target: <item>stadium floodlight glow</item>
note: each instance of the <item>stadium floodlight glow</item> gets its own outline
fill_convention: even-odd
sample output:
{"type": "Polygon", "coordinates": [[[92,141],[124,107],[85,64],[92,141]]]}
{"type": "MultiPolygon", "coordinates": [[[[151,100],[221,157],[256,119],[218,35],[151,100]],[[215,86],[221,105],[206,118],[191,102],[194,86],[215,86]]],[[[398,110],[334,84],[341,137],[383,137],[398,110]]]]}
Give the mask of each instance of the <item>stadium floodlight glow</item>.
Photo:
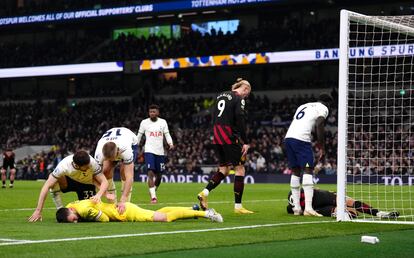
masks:
{"type": "Polygon", "coordinates": [[[176,15],[172,14],[167,14],[163,15],[159,15],[156,17],[161,18],[166,18],[173,17],[176,15]]]}
{"type": "Polygon", "coordinates": [[[203,11],[202,14],[213,14],[217,12],[214,10],[210,10],[212,11],[203,11]]]}
{"type": "Polygon", "coordinates": [[[102,63],[76,64],[68,65],[42,66],[33,67],[13,68],[0,69],[0,78],[16,78],[25,77],[48,76],[78,74],[104,73],[113,72],[123,72],[123,62],[104,62],[102,63]]]}
{"type": "Polygon", "coordinates": [[[183,16],[190,16],[197,15],[197,12],[189,12],[187,13],[180,13],[182,17],[183,16]]]}
{"type": "Polygon", "coordinates": [[[139,16],[135,19],[139,20],[150,19],[154,18],[152,17],[154,16],[139,16]]]}
{"type": "Polygon", "coordinates": [[[413,110],[414,58],[414,16],[368,16],[348,11],[342,9],[340,25],[339,76],[338,131],[337,200],[337,221],[348,220],[346,209],[346,196],[369,203],[381,211],[394,212],[399,212],[399,219],[393,218],[371,216],[364,213],[359,215],[357,220],[352,221],[385,223],[414,224],[414,190],[411,190],[414,183],[414,165],[412,157],[414,152],[412,143],[414,118],[413,110]],[[367,56],[351,56],[353,49],[373,49],[372,53],[367,56]],[[376,49],[380,49],[379,53],[375,54],[376,49]]]}

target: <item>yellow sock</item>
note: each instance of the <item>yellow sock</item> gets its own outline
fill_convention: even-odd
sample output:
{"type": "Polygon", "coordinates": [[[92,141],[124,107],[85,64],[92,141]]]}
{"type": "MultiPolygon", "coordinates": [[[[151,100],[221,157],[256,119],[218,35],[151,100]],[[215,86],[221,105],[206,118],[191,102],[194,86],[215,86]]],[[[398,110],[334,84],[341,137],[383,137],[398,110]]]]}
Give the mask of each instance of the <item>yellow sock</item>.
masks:
{"type": "Polygon", "coordinates": [[[200,217],[204,217],[206,216],[206,212],[204,211],[198,211],[192,210],[185,208],[174,208],[165,214],[167,214],[167,221],[170,222],[180,219],[184,219],[200,217]]]}

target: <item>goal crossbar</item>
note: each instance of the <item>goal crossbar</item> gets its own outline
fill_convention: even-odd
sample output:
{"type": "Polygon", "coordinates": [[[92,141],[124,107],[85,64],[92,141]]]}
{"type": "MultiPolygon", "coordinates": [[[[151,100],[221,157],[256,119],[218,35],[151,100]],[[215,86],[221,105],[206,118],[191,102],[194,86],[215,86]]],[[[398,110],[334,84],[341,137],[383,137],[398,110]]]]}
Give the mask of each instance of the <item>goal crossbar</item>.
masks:
{"type": "Polygon", "coordinates": [[[369,16],[361,14],[346,10],[342,10],[341,13],[344,11],[344,12],[348,13],[349,20],[363,24],[373,26],[381,26],[382,29],[386,29],[391,31],[394,30],[398,30],[399,33],[405,33],[411,36],[414,36],[414,28],[401,24],[397,24],[375,16],[369,16]]]}

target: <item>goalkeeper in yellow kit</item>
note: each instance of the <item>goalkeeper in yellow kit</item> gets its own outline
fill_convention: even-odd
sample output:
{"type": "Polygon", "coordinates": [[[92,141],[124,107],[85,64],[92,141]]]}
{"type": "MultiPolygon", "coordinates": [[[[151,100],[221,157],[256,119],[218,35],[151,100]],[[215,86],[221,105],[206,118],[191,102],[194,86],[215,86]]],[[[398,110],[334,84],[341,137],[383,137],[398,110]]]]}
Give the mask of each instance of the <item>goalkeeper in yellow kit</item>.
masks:
{"type": "Polygon", "coordinates": [[[209,209],[205,211],[197,211],[198,205],[195,210],[191,207],[165,207],[155,211],[145,209],[141,208],[134,204],[129,202],[125,202],[125,213],[120,214],[116,208],[116,204],[104,203],[101,202],[97,203],[92,200],[82,200],[70,203],[64,208],[60,208],[56,213],[56,218],[58,222],[91,222],[95,221],[100,222],[107,222],[111,221],[124,222],[171,222],[180,219],[203,217],[216,222],[223,222],[222,216],[213,209],[209,209]]]}

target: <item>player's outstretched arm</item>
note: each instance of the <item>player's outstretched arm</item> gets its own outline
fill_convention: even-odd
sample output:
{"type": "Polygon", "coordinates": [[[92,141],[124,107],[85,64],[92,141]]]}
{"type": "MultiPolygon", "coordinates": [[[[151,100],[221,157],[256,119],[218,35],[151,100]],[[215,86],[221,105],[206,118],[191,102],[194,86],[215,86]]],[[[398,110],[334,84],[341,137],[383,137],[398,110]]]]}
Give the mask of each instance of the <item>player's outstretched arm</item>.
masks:
{"type": "Polygon", "coordinates": [[[107,180],[103,174],[104,173],[100,173],[94,176],[94,180],[96,180],[99,186],[99,191],[90,199],[97,203],[101,202],[101,198],[105,193],[107,190],[109,185],[107,180]]]}
{"type": "Polygon", "coordinates": [[[316,121],[316,126],[317,140],[320,147],[320,154],[318,158],[318,162],[322,160],[325,154],[325,129],[324,131],[325,123],[325,118],[321,116],[322,117],[318,117],[316,121]]]}
{"type": "Polygon", "coordinates": [[[127,202],[129,194],[132,188],[133,183],[134,169],[134,163],[130,163],[128,164],[124,164],[125,183],[124,186],[123,192],[119,202],[117,205],[117,207],[119,214],[123,214],[125,211],[125,202],[127,202]]]}
{"type": "Polygon", "coordinates": [[[246,156],[248,151],[250,147],[250,145],[246,144],[245,143],[242,147],[242,155],[243,157],[246,156]]]}
{"type": "Polygon", "coordinates": [[[173,141],[168,128],[168,124],[165,122],[164,132],[163,133],[166,140],[169,146],[169,149],[172,150],[174,149],[174,146],[173,141]]]}
{"type": "Polygon", "coordinates": [[[29,218],[28,221],[31,222],[42,221],[42,211],[44,204],[45,200],[46,200],[49,189],[55,184],[58,183],[58,180],[50,174],[48,179],[44,184],[42,188],[39,196],[38,203],[36,209],[33,213],[29,218]]]}

